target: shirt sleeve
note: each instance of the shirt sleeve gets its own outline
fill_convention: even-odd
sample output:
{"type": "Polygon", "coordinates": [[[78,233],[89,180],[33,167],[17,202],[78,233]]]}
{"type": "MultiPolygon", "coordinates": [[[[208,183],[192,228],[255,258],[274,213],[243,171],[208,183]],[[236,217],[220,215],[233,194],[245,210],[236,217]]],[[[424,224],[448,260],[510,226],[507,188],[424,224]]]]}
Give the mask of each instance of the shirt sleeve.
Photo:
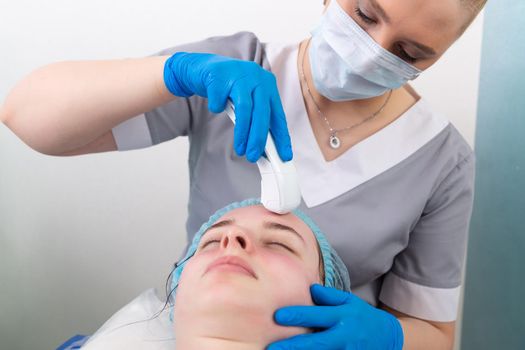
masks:
{"type": "Polygon", "coordinates": [[[465,258],[469,224],[472,211],[474,187],[474,156],[472,152],[457,164],[437,187],[427,203],[423,213],[410,235],[408,246],[395,259],[391,271],[385,275],[379,298],[382,303],[394,309],[417,318],[439,322],[449,322],[457,319],[463,268],[465,258]]]}
{"type": "MultiPolygon", "coordinates": [[[[214,117],[207,107],[207,100],[198,96],[193,96],[189,98],[177,98],[171,102],[123,122],[112,129],[113,134],[119,151],[138,149],[147,147],[171,140],[179,136],[186,136],[191,135],[193,131],[199,128],[208,120],[214,117]]],[[[212,53],[239,59],[255,61],[266,68],[270,68],[263,53],[263,45],[253,33],[247,32],[241,32],[230,36],[213,37],[197,42],[182,45],[164,50],[158,53],[159,56],[172,55],[177,52],[189,52],[212,53]]]]}

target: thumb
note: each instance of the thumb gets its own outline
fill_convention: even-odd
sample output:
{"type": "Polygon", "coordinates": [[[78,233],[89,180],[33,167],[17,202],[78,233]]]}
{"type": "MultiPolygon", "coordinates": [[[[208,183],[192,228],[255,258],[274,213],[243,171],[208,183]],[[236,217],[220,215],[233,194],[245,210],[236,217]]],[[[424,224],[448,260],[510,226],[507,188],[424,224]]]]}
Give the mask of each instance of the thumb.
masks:
{"type": "Polygon", "coordinates": [[[213,81],[207,88],[208,106],[209,110],[214,113],[222,113],[225,109],[226,105],[231,89],[226,87],[224,84],[220,84],[213,81]]]}
{"type": "Polygon", "coordinates": [[[336,306],[350,303],[355,296],[351,293],[340,290],[330,287],[325,287],[319,284],[315,284],[310,287],[311,296],[314,302],[318,305],[332,306],[336,306]]]}

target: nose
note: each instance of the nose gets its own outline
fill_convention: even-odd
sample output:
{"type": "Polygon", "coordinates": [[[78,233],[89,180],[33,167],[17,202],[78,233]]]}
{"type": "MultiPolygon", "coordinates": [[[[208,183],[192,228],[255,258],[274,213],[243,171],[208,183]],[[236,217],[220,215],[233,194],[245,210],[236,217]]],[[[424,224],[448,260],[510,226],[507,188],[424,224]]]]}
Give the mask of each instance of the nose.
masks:
{"type": "Polygon", "coordinates": [[[225,249],[229,249],[234,248],[241,249],[247,251],[251,250],[251,242],[248,237],[247,234],[240,229],[236,227],[232,227],[226,234],[224,234],[221,240],[221,248],[225,249]]]}
{"type": "Polygon", "coordinates": [[[392,51],[393,44],[393,40],[392,36],[384,26],[381,27],[368,30],[368,33],[376,43],[386,50],[393,52],[392,51]]]}

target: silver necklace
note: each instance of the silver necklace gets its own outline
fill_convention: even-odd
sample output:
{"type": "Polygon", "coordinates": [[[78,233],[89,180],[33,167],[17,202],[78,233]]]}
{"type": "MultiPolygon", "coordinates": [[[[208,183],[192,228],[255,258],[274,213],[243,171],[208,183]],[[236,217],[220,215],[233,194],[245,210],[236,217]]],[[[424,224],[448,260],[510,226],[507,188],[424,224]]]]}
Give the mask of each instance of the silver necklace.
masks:
{"type": "Polygon", "coordinates": [[[336,129],[332,128],[329,121],[321,110],[311,91],[308,83],[305,76],[304,71],[304,66],[305,56],[310,44],[310,40],[309,40],[303,54],[301,66],[301,74],[304,85],[306,87],[308,94],[315,106],[318,114],[325,122],[328,128],[330,134],[329,143],[330,147],[334,150],[340,148],[342,143],[340,139],[337,135],[340,133],[351,130],[373,119],[382,112],[388,103],[390,99],[392,94],[392,90],[390,90],[386,100],[380,108],[375,112],[366,118],[359,122],[355,124],[348,126],[344,128],[336,129]]]}

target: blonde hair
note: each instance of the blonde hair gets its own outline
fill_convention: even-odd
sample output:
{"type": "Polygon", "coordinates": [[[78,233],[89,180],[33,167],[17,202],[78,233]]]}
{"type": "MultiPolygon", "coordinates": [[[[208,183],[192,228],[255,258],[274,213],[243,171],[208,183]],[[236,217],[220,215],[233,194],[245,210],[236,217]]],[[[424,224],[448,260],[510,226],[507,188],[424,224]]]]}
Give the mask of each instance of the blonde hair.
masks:
{"type": "Polygon", "coordinates": [[[487,3],[487,0],[460,0],[462,4],[463,5],[469,9],[475,14],[479,13],[487,3]]]}
{"type": "MultiPolygon", "coordinates": [[[[481,11],[486,4],[488,0],[460,0],[460,2],[471,10],[476,14],[481,11]]],[[[328,0],[323,0],[323,5],[327,5],[328,0]]]]}
{"type": "MultiPolygon", "coordinates": [[[[471,12],[471,16],[469,16],[469,20],[461,27],[461,32],[464,32],[466,30],[486,4],[488,0],[459,0],[462,6],[469,10],[471,12]]],[[[326,6],[329,0],[323,0],[323,5],[326,6]]],[[[338,0],[333,0],[336,1],[338,0]]]]}
{"type": "Polygon", "coordinates": [[[460,34],[461,34],[467,29],[484,7],[486,4],[488,0],[460,0],[460,1],[463,6],[464,7],[471,12],[468,20],[461,28],[460,34]]]}

